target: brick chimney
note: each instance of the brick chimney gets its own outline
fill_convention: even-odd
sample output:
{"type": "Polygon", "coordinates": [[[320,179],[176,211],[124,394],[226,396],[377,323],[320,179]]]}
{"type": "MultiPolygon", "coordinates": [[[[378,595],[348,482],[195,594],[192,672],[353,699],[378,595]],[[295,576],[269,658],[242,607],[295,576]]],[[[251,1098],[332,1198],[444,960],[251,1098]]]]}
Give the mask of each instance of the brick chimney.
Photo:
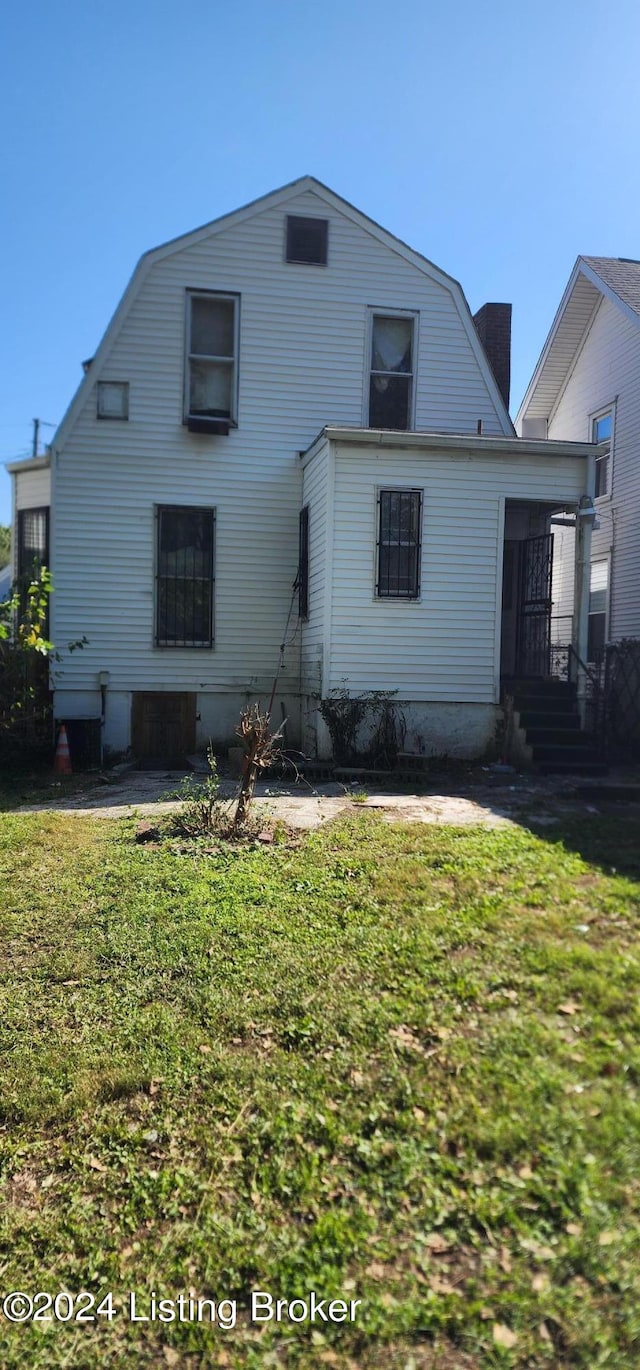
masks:
{"type": "Polygon", "coordinates": [[[482,343],[499,389],[508,410],[510,394],[511,332],[512,305],[508,303],[485,303],[473,317],[477,332],[482,343]]]}

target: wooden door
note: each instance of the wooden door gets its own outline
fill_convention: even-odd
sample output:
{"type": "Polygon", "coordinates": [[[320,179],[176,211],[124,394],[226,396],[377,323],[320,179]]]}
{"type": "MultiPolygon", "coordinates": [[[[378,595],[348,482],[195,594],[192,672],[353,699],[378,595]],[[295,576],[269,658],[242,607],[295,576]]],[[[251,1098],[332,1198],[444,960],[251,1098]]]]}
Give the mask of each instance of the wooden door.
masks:
{"type": "Polygon", "coordinates": [[[141,762],[149,766],[183,766],[187,755],[195,750],[196,693],[135,692],[132,701],[132,750],[141,762]]]}

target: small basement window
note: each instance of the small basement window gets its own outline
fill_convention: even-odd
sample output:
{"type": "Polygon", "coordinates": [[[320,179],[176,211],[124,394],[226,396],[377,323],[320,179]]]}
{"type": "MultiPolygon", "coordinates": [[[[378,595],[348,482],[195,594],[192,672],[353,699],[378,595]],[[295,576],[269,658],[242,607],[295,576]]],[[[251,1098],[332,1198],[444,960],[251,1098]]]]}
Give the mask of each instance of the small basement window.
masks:
{"type": "Polygon", "coordinates": [[[187,292],[187,350],[185,388],[185,419],[190,426],[193,419],[195,431],[227,432],[230,424],[236,422],[237,410],[237,380],[239,297],[230,295],[187,292]]]}
{"type": "Polygon", "coordinates": [[[99,381],[97,387],[97,419],[127,420],[129,416],[129,383],[117,381],[99,381]]]}
{"type": "Polygon", "coordinates": [[[327,265],[328,255],[328,219],[288,215],[286,221],[286,260],[290,263],[327,265]]]}

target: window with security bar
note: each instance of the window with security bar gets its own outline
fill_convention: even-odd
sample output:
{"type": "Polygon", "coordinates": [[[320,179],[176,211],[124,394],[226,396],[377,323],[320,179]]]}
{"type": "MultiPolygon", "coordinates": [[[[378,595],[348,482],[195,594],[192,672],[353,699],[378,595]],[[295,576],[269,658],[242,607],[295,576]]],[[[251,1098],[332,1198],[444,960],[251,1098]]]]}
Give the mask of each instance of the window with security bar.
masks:
{"type": "Polygon", "coordinates": [[[376,594],[378,598],[415,599],[420,595],[421,526],[422,518],[422,494],[421,490],[383,489],[378,493],[378,533],[376,594]]]}
{"type": "Polygon", "coordinates": [[[299,552],[298,575],[298,607],[299,617],[303,619],[308,618],[309,612],[309,506],[307,505],[300,511],[299,522],[299,552]]]}
{"type": "Polygon", "coordinates": [[[214,547],[215,513],[213,509],[161,506],[157,510],[156,645],[166,647],[211,647],[213,643],[214,593],[214,547]]]}
{"type": "Polygon", "coordinates": [[[38,570],[49,565],[49,507],[20,510],[18,514],[17,574],[20,581],[31,578],[38,570]]]}

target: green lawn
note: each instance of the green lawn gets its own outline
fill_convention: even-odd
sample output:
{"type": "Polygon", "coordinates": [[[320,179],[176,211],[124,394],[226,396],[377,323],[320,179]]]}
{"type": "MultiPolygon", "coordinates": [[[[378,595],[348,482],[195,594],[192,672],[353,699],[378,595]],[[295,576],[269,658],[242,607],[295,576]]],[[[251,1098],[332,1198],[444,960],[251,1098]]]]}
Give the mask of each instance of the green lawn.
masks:
{"type": "Polygon", "coordinates": [[[10,1367],[372,1367],[447,1370],[498,1366],[629,1370],[640,1361],[639,1235],[640,1109],[638,906],[640,855],[637,827],[620,818],[531,832],[394,826],[360,811],[295,845],[186,851],[135,845],[132,825],[47,814],[0,816],[0,1054],[0,1286],[3,1291],[113,1293],[117,1316],[88,1323],[41,1321],[13,1327],[0,1317],[0,1365],[10,1367]],[[288,1299],[307,1295],[362,1300],[353,1323],[250,1323],[246,1303],[253,1288],[288,1299]],[[121,1306],[130,1288],[146,1310],[151,1294],[237,1300],[237,1324],[129,1322],[121,1306]]]}

